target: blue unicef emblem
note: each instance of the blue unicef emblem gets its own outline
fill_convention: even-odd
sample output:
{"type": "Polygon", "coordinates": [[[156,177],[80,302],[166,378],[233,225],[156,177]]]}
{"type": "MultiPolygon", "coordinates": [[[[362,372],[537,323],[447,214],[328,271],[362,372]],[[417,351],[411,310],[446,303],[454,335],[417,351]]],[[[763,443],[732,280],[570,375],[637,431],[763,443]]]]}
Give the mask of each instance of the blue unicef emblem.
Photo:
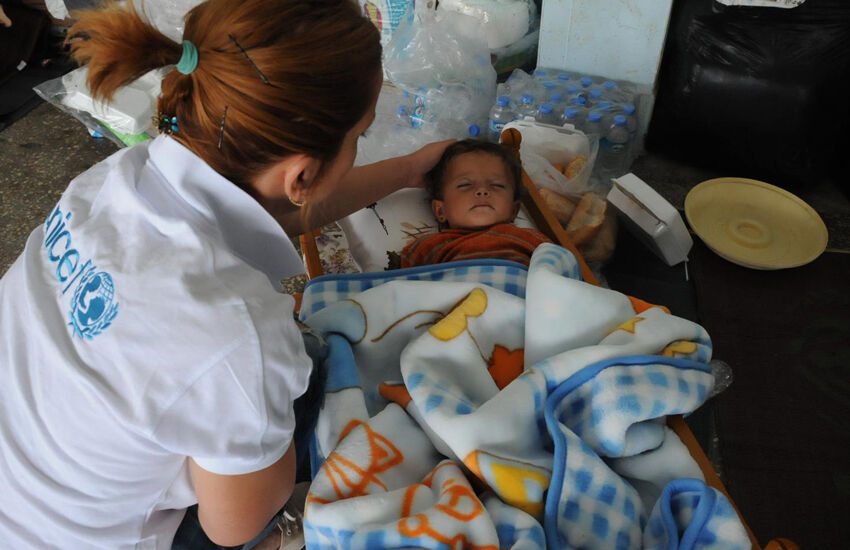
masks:
{"type": "Polygon", "coordinates": [[[111,276],[105,272],[95,272],[91,270],[80,281],[75,291],[71,304],[70,316],[72,325],[77,335],[87,339],[91,339],[108,327],[117,315],[118,303],[113,303],[115,295],[114,283],[111,276]]]}

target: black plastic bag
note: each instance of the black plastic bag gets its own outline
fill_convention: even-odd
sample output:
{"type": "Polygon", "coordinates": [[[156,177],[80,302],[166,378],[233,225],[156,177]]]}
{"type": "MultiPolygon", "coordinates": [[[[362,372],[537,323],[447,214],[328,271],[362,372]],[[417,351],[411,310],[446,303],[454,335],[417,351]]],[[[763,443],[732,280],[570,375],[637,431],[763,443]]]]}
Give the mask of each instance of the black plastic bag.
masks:
{"type": "Polygon", "coordinates": [[[712,0],[682,0],[674,3],[659,80],[658,93],[647,139],[648,148],[737,175],[761,179],[786,188],[803,187],[829,177],[845,187],[850,159],[846,150],[850,139],[850,102],[847,83],[850,79],[850,3],[845,0],[809,0],[794,9],[725,6],[712,0]]]}

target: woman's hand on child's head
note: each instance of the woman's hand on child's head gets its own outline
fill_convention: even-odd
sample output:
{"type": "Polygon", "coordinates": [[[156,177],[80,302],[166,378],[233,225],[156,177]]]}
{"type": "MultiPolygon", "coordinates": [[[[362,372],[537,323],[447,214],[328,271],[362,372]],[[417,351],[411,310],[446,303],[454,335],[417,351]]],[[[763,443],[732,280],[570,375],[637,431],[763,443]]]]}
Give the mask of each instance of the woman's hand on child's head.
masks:
{"type": "Polygon", "coordinates": [[[458,140],[452,139],[431,143],[406,156],[409,162],[409,176],[406,180],[406,187],[424,187],[425,183],[425,175],[435,166],[442,156],[446,148],[458,140]]]}

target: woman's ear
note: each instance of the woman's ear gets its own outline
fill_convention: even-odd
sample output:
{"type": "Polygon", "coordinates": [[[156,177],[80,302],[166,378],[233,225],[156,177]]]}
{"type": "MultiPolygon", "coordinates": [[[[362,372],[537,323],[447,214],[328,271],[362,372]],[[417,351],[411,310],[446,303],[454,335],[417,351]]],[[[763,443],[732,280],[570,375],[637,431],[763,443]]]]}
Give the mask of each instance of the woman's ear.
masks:
{"type": "Polygon", "coordinates": [[[290,155],[275,164],[257,177],[253,183],[254,188],[263,196],[269,198],[288,198],[297,203],[301,203],[306,200],[309,189],[316,180],[321,164],[319,160],[302,153],[290,155]]]}
{"type": "Polygon", "coordinates": [[[443,223],[447,221],[444,204],[442,200],[433,199],[431,202],[432,211],[437,221],[443,223]]]}

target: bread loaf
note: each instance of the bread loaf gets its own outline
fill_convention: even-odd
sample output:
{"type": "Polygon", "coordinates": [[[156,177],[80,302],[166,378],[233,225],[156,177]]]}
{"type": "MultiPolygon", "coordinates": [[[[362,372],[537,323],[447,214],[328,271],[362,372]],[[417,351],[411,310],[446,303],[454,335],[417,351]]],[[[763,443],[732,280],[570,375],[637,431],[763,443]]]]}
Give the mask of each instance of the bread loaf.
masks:
{"type": "Polygon", "coordinates": [[[541,196],[546,204],[556,217],[561,224],[566,225],[572,216],[576,208],[576,202],[561,194],[546,188],[540,188],[539,191],[541,196]]]}

